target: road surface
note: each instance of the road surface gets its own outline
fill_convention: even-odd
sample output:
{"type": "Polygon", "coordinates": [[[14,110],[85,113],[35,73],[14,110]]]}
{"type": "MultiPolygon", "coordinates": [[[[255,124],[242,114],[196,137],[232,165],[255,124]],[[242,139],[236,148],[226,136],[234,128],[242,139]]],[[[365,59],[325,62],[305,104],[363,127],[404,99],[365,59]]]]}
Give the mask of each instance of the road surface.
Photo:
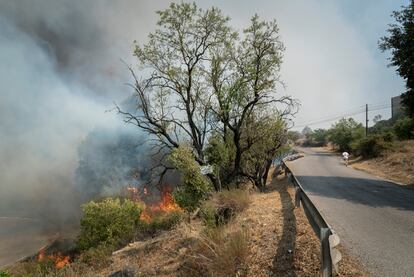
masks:
{"type": "Polygon", "coordinates": [[[45,230],[44,223],[35,219],[23,217],[8,217],[0,216],[0,268],[22,258],[35,254],[40,248],[48,244],[56,238],[56,234],[45,230]]]}
{"type": "Polygon", "coordinates": [[[319,210],[340,237],[342,245],[349,250],[351,254],[356,255],[374,276],[414,276],[414,189],[400,186],[376,177],[364,172],[345,167],[339,156],[320,150],[305,148],[298,149],[305,153],[305,157],[288,163],[290,168],[319,210]]]}

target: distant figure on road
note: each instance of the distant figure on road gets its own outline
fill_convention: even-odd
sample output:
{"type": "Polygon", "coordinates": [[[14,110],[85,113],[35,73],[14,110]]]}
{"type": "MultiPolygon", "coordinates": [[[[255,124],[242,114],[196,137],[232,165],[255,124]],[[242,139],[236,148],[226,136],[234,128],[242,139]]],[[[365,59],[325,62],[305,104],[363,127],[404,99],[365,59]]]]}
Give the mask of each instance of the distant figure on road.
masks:
{"type": "Polygon", "coordinates": [[[343,152],[342,155],[345,162],[345,165],[348,166],[348,162],[349,154],[348,152],[343,152]]]}

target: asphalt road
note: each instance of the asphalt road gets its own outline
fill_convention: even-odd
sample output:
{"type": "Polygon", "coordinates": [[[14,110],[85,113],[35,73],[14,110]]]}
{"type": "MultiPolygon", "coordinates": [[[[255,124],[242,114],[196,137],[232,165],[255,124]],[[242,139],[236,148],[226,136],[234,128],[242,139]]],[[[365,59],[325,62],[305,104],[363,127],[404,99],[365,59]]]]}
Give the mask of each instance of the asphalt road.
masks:
{"type": "Polygon", "coordinates": [[[52,241],[57,236],[53,233],[45,230],[44,225],[41,221],[34,219],[22,217],[6,217],[0,216],[0,268],[22,258],[35,254],[39,249],[52,241]]]}
{"type": "Polygon", "coordinates": [[[414,189],[400,186],[344,165],[339,156],[329,153],[307,148],[298,149],[305,153],[305,157],[288,163],[290,168],[319,210],[341,239],[341,244],[345,246],[351,254],[358,257],[361,261],[374,276],[407,276],[414,277],[414,189]]]}

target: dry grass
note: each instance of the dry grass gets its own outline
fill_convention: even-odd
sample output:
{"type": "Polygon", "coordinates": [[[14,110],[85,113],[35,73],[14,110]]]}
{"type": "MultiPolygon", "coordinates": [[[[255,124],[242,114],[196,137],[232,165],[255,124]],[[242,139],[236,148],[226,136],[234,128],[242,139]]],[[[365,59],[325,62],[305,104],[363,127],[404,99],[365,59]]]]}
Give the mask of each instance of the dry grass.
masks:
{"type": "Polygon", "coordinates": [[[414,186],[414,140],[410,140],[397,143],[394,149],[386,151],[379,157],[367,160],[351,162],[353,168],[365,171],[383,178],[395,181],[402,184],[414,186]]]}
{"type": "Polygon", "coordinates": [[[251,199],[248,191],[239,189],[234,189],[229,191],[225,190],[218,193],[217,193],[215,198],[217,203],[218,208],[219,207],[228,207],[235,213],[239,213],[246,209],[250,204],[251,203],[251,199]]]}
{"type": "MultiPolygon", "coordinates": [[[[250,251],[247,261],[249,265],[247,276],[284,276],[318,276],[320,264],[320,243],[313,231],[302,209],[294,208],[293,202],[294,196],[294,189],[287,184],[287,180],[282,177],[275,177],[269,185],[269,191],[266,193],[256,193],[252,195],[252,204],[246,211],[239,216],[235,224],[247,227],[251,235],[249,247],[250,251]]],[[[340,276],[370,276],[356,260],[349,256],[345,250],[341,248],[343,259],[340,263],[340,276]]]]}
{"type": "Polygon", "coordinates": [[[246,262],[246,258],[249,252],[248,245],[249,236],[246,230],[239,230],[229,233],[223,228],[206,229],[208,230],[198,238],[195,244],[191,246],[179,273],[179,276],[187,277],[194,276],[214,276],[218,277],[237,276],[246,276],[247,265],[246,262]]]}

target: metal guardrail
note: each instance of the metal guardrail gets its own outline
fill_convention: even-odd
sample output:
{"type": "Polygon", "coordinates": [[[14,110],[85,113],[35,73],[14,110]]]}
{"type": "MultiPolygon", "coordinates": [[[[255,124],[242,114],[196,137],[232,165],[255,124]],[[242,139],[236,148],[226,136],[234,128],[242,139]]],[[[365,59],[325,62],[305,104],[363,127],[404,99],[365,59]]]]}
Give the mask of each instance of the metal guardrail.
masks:
{"type": "Polygon", "coordinates": [[[295,187],[295,206],[300,208],[300,203],[302,203],[303,208],[310,224],[321,243],[321,267],[320,276],[325,277],[329,277],[333,276],[333,271],[338,272],[338,263],[342,257],[340,251],[334,247],[339,245],[340,240],[339,237],[328,224],[317,209],[303,189],[300,183],[283,160],[282,162],[282,166],[286,174],[295,187]]]}

